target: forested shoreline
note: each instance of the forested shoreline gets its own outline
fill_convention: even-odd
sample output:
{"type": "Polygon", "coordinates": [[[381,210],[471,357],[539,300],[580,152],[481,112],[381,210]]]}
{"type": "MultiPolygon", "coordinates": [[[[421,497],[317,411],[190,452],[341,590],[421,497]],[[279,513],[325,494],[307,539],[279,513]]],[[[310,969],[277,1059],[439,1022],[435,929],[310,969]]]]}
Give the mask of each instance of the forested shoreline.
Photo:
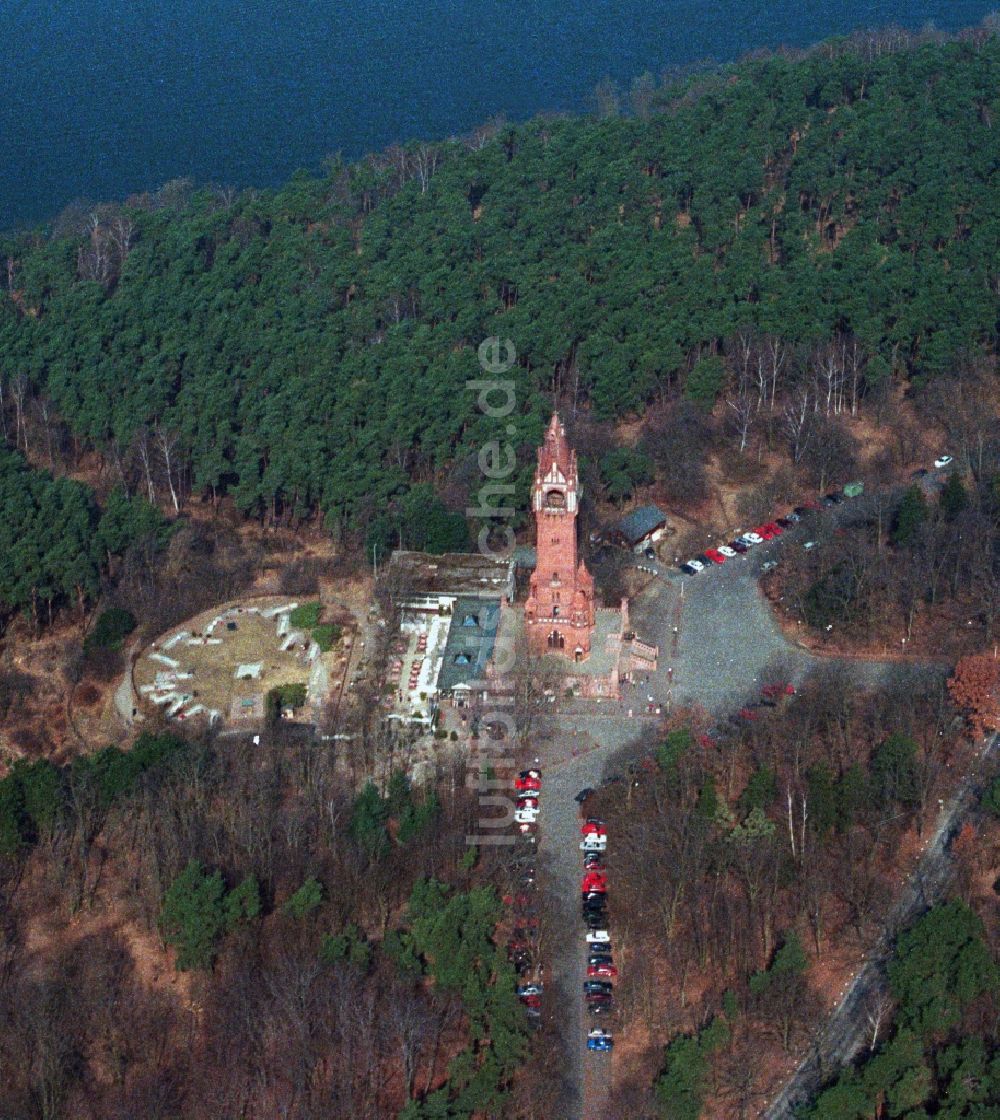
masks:
{"type": "MultiPolygon", "coordinates": [[[[763,581],[780,620],[856,642],[954,632],[984,657],[960,663],[955,689],[897,674],[867,693],[834,667],[796,684],[779,658],[760,702],[731,715],[682,711],[616,756],[580,812],[601,814],[613,836],[614,934],[619,965],[614,1117],[758,1116],[783,1067],[808,1046],[850,957],[868,952],[947,791],[975,762],[1000,609],[1000,475],[996,347],[1000,325],[1000,38],[980,31],[947,40],[882,32],[633,87],[630,112],[604,87],[596,115],[490,123],[463,139],[409,144],[266,191],[199,189],[181,181],[123,203],[69,208],[46,230],[0,237],[0,718],[24,709],[0,792],[0,1114],[22,1117],[396,1116],[404,1119],[560,1116],[570,1074],[556,1014],[530,1037],[506,944],[527,915],[548,963],[565,930],[546,857],[467,843],[483,821],[472,769],[443,750],[427,786],[412,786],[379,715],[391,627],[367,650],[357,734],[308,735],[276,718],[256,736],[169,735],[157,716],[142,734],[58,748],[37,730],[107,696],[135,643],[269,578],[281,593],[320,602],[322,577],[352,575],[391,548],[464,549],[475,536],[465,512],[483,481],[477,450],[499,434],[468,389],[485,336],[514,341],[516,508],[523,511],[537,444],[554,404],[567,421],[586,487],[580,532],[653,490],[680,525],[669,545],[696,553],[728,518],[750,524],[857,476],[873,486],[840,517],[806,514],[816,538],[763,581]],[[950,472],[913,471],[939,442],[950,472]],[[61,609],[85,632],[45,628],[61,609]]],[[[1000,779],[952,844],[957,895],[902,935],[868,1053],[852,1069],[828,1072],[809,1117],[994,1117],[1000,1093],[996,895],[1000,779]]],[[[546,754],[531,664],[524,665],[522,745],[546,754]]],[[[605,597],[633,571],[635,557],[610,550],[593,566],[605,597]]],[[[549,1007],[568,999],[553,968],[549,1007]]]]}
{"type": "Polygon", "coordinates": [[[516,438],[523,452],[536,441],[551,401],[604,422],[626,418],[675,395],[709,403],[736,382],[780,411],[803,396],[812,411],[877,409],[894,383],[932,386],[995,348],[1000,284],[1000,194],[996,191],[998,39],[984,35],[882,52],[860,41],[834,43],[805,57],[751,60],[650,91],[633,113],[491,125],[458,142],[411,144],[348,166],[334,160],[321,178],[299,173],[280,191],[192,191],[182,183],[118,204],[65,213],[51,232],[2,238],[7,280],[0,291],[0,413],[7,442],[40,458],[94,449],[117,482],[176,513],[191,496],[230,501],[245,515],[294,524],[320,513],[338,537],[354,532],[386,546],[420,536],[428,504],[409,495],[423,484],[435,489],[434,516],[462,511],[474,473],[473,449],[483,436],[466,381],[476,374],[475,347],[488,334],[509,336],[518,348],[516,438]]]}

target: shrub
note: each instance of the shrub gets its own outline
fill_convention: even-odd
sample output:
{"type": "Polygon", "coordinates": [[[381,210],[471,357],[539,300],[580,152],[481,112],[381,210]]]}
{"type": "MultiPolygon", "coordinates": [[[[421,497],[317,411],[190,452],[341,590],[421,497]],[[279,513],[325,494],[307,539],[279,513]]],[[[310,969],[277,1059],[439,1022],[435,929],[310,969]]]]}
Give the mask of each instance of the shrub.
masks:
{"type": "Polygon", "coordinates": [[[30,763],[20,760],[14,765],[13,774],[20,782],[23,793],[24,811],[29,822],[34,838],[44,835],[52,828],[64,808],[65,798],[62,776],[58,768],[46,759],[30,763]]]}
{"type": "Polygon", "coordinates": [[[608,495],[613,501],[620,502],[632,496],[636,487],[651,482],[654,478],[652,461],[644,451],[621,446],[603,456],[600,462],[600,472],[608,491],[608,495]]]}
{"type": "Polygon", "coordinates": [[[961,477],[958,473],[951,473],[940,495],[940,505],[945,514],[949,519],[953,519],[968,506],[968,496],[961,477]]]}
{"type": "Polygon", "coordinates": [[[657,749],[655,755],[657,765],[660,771],[672,782],[676,780],[681,759],[692,747],[694,743],[694,738],[690,729],[686,727],[679,727],[668,732],[664,740],[657,749]]]}
{"type": "Polygon", "coordinates": [[[284,906],[284,911],[295,919],[302,919],[319,907],[323,900],[324,889],[322,883],[314,877],[308,877],[302,885],[287,901],[284,906]]]}
{"type": "Polygon", "coordinates": [[[822,629],[835,623],[850,622],[855,613],[860,588],[855,574],[845,564],[838,564],[830,573],[813,583],[804,596],[803,611],[807,624],[816,629],[822,629]]]}
{"type": "Polygon", "coordinates": [[[432,790],[426,796],[422,803],[417,804],[409,803],[400,817],[397,835],[400,843],[405,844],[423,833],[439,816],[441,807],[436,793],[432,790]]]}
{"type": "Polygon", "coordinates": [[[723,1020],[715,1019],[696,1036],[684,1035],[675,1037],[665,1050],[663,1068],[655,1084],[654,1089],[659,1115],[670,1120],[697,1120],[701,1116],[708,1090],[709,1060],[713,1052],[725,1044],[729,1031],[723,1020]]]}
{"type": "Polygon", "coordinates": [[[872,759],[871,772],[872,783],[877,797],[884,804],[896,803],[905,806],[917,806],[920,798],[915,742],[907,736],[898,733],[890,736],[877,749],[872,759]]]}
{"type": "Polygon", "coordinates": [[[356,925],[350,923],[341,934],[325,936],[320,949],[320,958],[323,963],[333,963],[339,961],[346,961],[366,971],[371,959],[371,948],[356,925]]]}
{"type": "Polygon", "coordinates": [[[317,625],[312,630],[312,637],[316,642],[321,652],[325,653],[332,649],[334,645],[340,638],[342,634],[342,629],[339,625],[330,623],[317,625]]]}
{"type": "Polygon", "coordinates": [[[225,928],[229,932],[241,921],[250,921],[260,916],[262,906],[259,883],[252,874],[243,879],[240,884],[226,895],[223,905],[225,928]]]}
{"type": "Polygon", "coordinates": [[[22,759],[15,762],[10,774],[0,782],[0,852],[13,856],[20,848],[32,844],[51,829],[64,808],[65,798],[61,773],[50,761],[42,760],[30,763],[22,759]]]}
{"type": "Polygon", "coordinates": [[[322,604],[317,601],[298,605],[289,615],[290,625],[297,629],[311,629],[317,625],[322,612],[322,604]]]}
{"type": "Polygon", "coordinates": [[[131,751],[124,751],[114,746],[107,747],[92,755],[79,758],[72,764],[71,775],[73,780],[93,784],[96,788],[99,802],[103,808],[109,807],[115,800],[132,792],[141,774],[153,768],[187,745],[185,741],[170,734],[155,735],[142,733],[131,751]]]}
{"type": "Polygon", "coordinates": [[[131,612],[121,608],[111,608],[99,616],[92,631],[86,638],[85,647],[88,651],[95,648],[113,650],[121,649],[124,639],[135,630],[137,623],[131,612]]]}
{"type": "Polygon", "coordinates": [[[926,518],[927,510],[925,498],[919,486],[912,486],[905,492],[895,515],[891,535],[894,544],[906,546],[914,542],[921,526],[926,518]]]}
{"type": "Polygon", "coordinates": [[[78,757],[70,767],[59,768],[47,760],[32,762],[17,760],[8,776],[0,782],[0,852],[13,855],[20,847],[31,845],[49,832],[67,807],[67,782],[96,796],[97,807],[108,809],[114,801],[131,794],[141,775],[188,746],[185,741],[169,734],[156,735],[143,733],[128,753],[111,745],[91,755],[78,757]]]}
{"type": "Polygon", "coordinates": [[[983,798],[983,804],[986,809],[996,817],[1000,817],[1000,777],[997,777],[988,788],[983,798]]]}
{"type": "Polygon", "coordinates": [[[307,697],[307,687],[303,682],[280,684],[268,692],[266,702],[266,710],[267,718],[271,720],[277,719],[284,708],[288,707],[294,710],[300,708],[305,704],[307,697]]]}
{"type": "Polygon", "coordinates": [[[381,797],[374,783],[369,780],[355,800],[349,827],[350,835],[366,850],[373,853],[381,851],[387,845],[387,835],[385,829],[385,823],[388,817],[388,805],[381,797]]]}
{"type": "Polygon", "coordinates": [[[9,776],[0,782],[0,854],[13,855],[27,842],[24,823],[24,801],[23,790],[19,782],[9,776]]]}
{"type": "Polygon", "coordinates": [[[739,800],[739,807],[744,814],[754,808],[767,809],[777,796],[777,781],[775,771],[765,766],[760,766],[752,773],[739,800]]]}

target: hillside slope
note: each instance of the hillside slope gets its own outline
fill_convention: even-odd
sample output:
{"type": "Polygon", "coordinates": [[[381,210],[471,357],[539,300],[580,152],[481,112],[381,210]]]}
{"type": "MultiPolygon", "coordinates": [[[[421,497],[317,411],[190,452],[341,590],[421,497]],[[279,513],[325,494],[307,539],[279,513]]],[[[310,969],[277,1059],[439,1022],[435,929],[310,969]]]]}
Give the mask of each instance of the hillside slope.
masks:
{"type": "Polygon", "coordinates": [[[246,514],[300,517],[322,510],[333,528],[357,528],[419,481],[436,484],[480,442],[469,378],[477,375],[475,348],[490,333],[508,336],[518,348],[518,443],[532,446],[553,395],[565,397],[600,418],[620,417],[681,386],[700,355],[734,351],[736,331],[746,325],[802,348],[836,337],[857,339],[863,358],[858,393],[873,393],[891,377],[928,379],[946,372],[958,353],[996,343],[999,282],[1000,39],[921,46],[869,59],[842,43],[795,61],[780,57],[748,62],[655,93],[647,118],[554,119],[483,130],[466,141],[410,145],[315,178],[300,173],[280,192],[186,191],[182,185],[61,221],[58,236],[26,236],[1,243],[9,278],[0,299],[0,377],[9,414],[14,390],[47,401],[76,437],[148,485],[148,458],[172,457],[157,486],[231,497],[246,514]]]}

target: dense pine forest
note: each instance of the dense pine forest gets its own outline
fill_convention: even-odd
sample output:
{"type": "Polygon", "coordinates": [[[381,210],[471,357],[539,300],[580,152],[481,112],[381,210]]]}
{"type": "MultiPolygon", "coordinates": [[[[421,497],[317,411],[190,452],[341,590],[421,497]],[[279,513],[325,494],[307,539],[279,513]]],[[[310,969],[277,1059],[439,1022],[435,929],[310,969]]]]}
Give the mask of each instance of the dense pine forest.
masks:
{"type": "MultiPolygon", "coordinates": [[[[486,335],[508,336],[517,347],[518,434],[528,450],[553,399],[600,421],[619,420],[677,395],[709,406],[729,383],[756,380],[771,409],[804,389],[838,410],[877,409],[895,382],[926,392],[995,347],[1000,286],[1000,193],[997,189],[1000,40],[972,34],[958,41],[881,45],[878,39],[833,42],[804,56],[755,59],[662,85],[638,83],[627,114],[607,97],[598,116],[489,125],[462,139],[404,146],[350,165],[331,158],[322,177],[299,173],[279,192],[196,189],[179,182],[121,205],[70,208],[47,230],[0,239],[6,270],[0,302],[0,407],[6,440],[42,464],[96,450],[110,479],[173,512],[193,496],[231,502],[245,515],[294,524],[320,513],[337,536],[363,531],[377,544],[460,545],[478,421],[467,379],[477,376],[476,347],[486,335]]],[[[3,598],[24,599],[4,579],[3,598]]]]}

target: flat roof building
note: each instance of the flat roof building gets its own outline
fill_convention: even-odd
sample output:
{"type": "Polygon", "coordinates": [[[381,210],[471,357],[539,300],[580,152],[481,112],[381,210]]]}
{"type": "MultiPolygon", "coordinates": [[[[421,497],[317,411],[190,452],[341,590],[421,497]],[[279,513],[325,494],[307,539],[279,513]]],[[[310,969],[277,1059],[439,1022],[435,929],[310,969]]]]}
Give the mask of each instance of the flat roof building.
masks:
{"type": "Polygon", "coordinates": [[[455,597],[463,595],[473,595],[484,598],[512,598],[514,589],[514,568],[513,557],[497,559],[478,553],[448,553],[436,555],[412,551],[395,551],[389,561],[388,578],[398,601],[415,606],[422,599],[437,601],[440,597],[455,597]]]}

